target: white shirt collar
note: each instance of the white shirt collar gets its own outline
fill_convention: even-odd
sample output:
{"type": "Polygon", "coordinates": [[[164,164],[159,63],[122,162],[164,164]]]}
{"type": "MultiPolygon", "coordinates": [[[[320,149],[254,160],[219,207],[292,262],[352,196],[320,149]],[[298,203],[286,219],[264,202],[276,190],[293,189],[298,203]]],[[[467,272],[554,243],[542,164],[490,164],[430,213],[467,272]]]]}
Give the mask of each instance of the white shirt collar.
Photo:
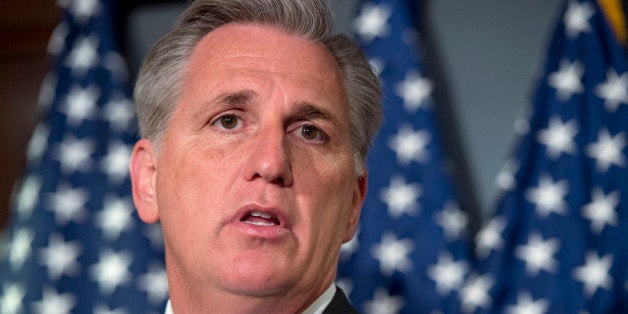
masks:
{"type": "Polygon", "coordinates": [[[337,289],[333,281],[329,288],[310,305],[302,314],[322,314],[323,312],[332,300],[335,294],[337,289]]]}
{"type": "MultiPolygon", "coordinates": [[[[329,288],[310,305],[302,314],[322,314],[326,308],[331,302],[335,294],[337,289],[334,283],[332,283],[329,288]]],[[[168,300],[165,311],[165,314],[173,314],[173,312],[170,300],[168,300]]]]}

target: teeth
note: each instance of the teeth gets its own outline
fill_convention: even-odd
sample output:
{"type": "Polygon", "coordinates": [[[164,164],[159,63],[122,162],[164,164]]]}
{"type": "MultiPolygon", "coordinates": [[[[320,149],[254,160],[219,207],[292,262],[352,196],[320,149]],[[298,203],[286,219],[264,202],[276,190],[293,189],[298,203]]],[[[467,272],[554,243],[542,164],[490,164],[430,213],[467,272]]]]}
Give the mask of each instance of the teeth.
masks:
{"type": "Polygon", "coordinates": [[[268,222],[254,221],[245,221],[245,223],[247,223],[260,226],[273,226],[276,224],[268,222]]]}
{"type": "Polygon", "coordinates": [[[257,211],[252,211],[250,215],[254,217],[259,217],[267,219],[271,219],[272,217],[272,215],[265,213],[264,213],[257,211]]]}
{"type": "Polygon", "coordinates": [[[249,214],[242,218],[242,222],[248,223],[253,225],[262,226],[273,226],[280,225],[279,220],[273,215],[269,213],[258,211],[251,211],[249,214]]]}

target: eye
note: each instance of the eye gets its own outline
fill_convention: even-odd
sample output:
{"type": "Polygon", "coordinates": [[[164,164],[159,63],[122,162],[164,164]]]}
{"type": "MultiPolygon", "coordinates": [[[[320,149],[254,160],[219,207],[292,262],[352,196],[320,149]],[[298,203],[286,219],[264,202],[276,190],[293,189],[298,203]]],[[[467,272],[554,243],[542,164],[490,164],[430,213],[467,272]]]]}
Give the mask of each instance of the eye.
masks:
{"type": "Polygon", "coordinates": [[[238,116],[229,114],[228,115],[224,115],[218,118],[213,124],[214,125],[220,128],[229,130],[234,129],[240,126],[241,122],[240,118],[238,116]]]}
{"type": "Polygon", "coordinates": [[[303,125],[298,128],[297,132],[299,133],[298,135],[307,140],[314,141],[321,141],[325,140],[325,135],[321,130],[316,127],[312,125],[303,125]]]}

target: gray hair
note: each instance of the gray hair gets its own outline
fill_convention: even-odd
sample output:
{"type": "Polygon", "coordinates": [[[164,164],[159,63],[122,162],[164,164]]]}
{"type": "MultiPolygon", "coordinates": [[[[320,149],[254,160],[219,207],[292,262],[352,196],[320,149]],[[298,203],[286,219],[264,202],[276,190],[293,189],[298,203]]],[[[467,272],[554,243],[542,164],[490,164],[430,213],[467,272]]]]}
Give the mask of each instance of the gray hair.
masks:
{"type": "Polygon", "coordinates": [[[371,142],[379,127],[382,118],[381,91],[378,79],[360,49],[345,34],[333,34],[333,17],[327,5],[321,0],[197,0],[190,5],[170,32],[163,36],[148,53],[140,70],[134,92],[141,135],[153,141],[159,151],[164,134],[181,93],[183,80],[189,59],[196,45],[206,34],[223,25],[230,23],[255,24],[271,26],[291,34],[297,35],[323,45],[331,52],[342,72],[349,103],[352,144],[356,175],[362,176],[365,168],[366,159],[371,142]]]}

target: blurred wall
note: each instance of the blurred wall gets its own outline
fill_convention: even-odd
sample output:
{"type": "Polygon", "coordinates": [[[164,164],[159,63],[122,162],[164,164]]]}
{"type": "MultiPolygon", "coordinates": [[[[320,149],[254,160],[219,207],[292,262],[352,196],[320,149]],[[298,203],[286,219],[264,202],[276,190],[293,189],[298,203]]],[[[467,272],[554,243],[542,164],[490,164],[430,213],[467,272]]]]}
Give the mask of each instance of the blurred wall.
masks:
{"type": "Polygon", "coordinates": [[[23,174],[25,165],[25,150],[32,129],[36,121],[36,104],[40,85],[46,72],[47,65],[46,58],[46,48],[48,40],[59,18],[59,13],[53,0],[22,0],[20,1],[3,1],[0,11],[0,231],[7,222],[9,211],[9,197],[15,180],[23,174]]]}

